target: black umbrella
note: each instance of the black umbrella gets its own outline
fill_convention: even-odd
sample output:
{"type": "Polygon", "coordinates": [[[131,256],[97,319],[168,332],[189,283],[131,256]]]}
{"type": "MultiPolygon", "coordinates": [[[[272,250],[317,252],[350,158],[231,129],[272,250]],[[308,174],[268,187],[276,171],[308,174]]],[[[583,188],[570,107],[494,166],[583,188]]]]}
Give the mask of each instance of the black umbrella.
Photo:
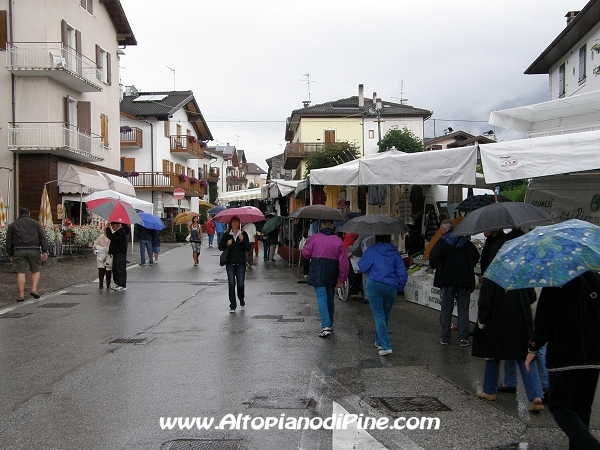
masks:
{"type": "Polygon", "coordinates": [[[501,202],[511,202],[511,200],[507,198],[500,195],[494,196],[496,195],[483,194],[485,195],[477,195],[470,197],[466,199],[456,206],[455,211],[463,211],[470,212],[480,208],[494,203],[501,202]]]}
{"type": "Polygon", "coordinates": [[[502,203],[494,203],[480,208],[468,214],[456,227],[451,235],[472,235],[488,231],[499,230],[510,228],[517,228],[522,226],[543,225],[552,223],[547,213],[537,207],[527,203],[517,202],[506,202],[502,203]]]}
{"type": "Polygon", "coordinates": [[[339,220],[346,220],[346,215],[338,210],[324,205],[310,205],[298,209],[292,212],[289,216],[291,218],[303,219],[326,220],[330,220],[334,221],[339,220]]]}
{"type": "Polygon", "coordinates": [[[409,231],[407,226],[397,218],[394,218],[386,215],[378,214],[371,214],[354,218],[347,221],[339,230],[341,232],[345,232],[358,234],[381,235],[401,234],[406,233],[409,231]]]}

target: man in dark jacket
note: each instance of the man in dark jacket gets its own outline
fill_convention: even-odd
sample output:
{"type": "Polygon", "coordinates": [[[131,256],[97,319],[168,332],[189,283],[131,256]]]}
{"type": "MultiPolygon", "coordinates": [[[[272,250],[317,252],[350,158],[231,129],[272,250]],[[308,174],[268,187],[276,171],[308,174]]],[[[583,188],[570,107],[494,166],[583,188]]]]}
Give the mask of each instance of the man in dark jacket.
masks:
{"type": "Polygon", "coordinates": [[[126,263],[127,265],[126,257],[128,242],[128,236],[130,232],[130,229],[128,225],[117,222],[111,222],[110,226],[106,229],[107,233],[107,237],[111,242],[109,248],[109,253],[113,258],[113,264],[112,268],[113,278],[115,285],[111,287],[112,290],[121,291],[125,291],[127,278],[126,263]]]}
{"type": "Polygon", "coordinates": [[[139,224],[136,224],[135,228],[140,248],[140,261],[139,266],[146,266],[146,251],[148,254],[149,260],[149,264],[151,267],[154,263],[153,256],[153,240],[154,236],[153,231],[139,224]]]}
{"type": "Polygon", "coordinates": [[[24,293],[27,269],[31,270],[31,274],[32,289],[30,295],[36,299],[40,298],[37,289],[40,278],[41,262],[47,259],[49,245],[43,229],[41,225],[30,217],[30,211],[26,208],[22,208],[18,218],[7,227],[6,246],[7,252],[13,264],[13,272],[17,274],[17,285],[19,294],[17,301],[24,301],[24,293]]]}
{"type": "Polygon", "coordinates": [[[470,345],[469,334],[470,336],[469,311],[470,293],[474,291],[475,283],[474,267],[479,260],[479,253],[473,243],[464,236],[450,236],[454,223],[450,220],[444,220],[441,225],[442,236],[432,248],[429,259],[431,268],[436,269],[433,286],[441,288],[441,304],[440,321],[441,329],[440,344],[448,346],[451,335],[451,319],[454,306],[454,300],[456,299],[458,318],[458,337],[461,347],[466,347],[470,345]]]}
{"type": "Polygon", "coordinates": [[[542,289],[538,303],[534,324],[534,331],[526,361],[527,368],[539,349],[547,343],[547,357],[546,362],[550,377],[550,388],[548,394],[548,406],[556,422],[569,438],[569,449],[600,449],[600,443],[589,431],[590,416],[600,370],[600,275],[592,271],[588,271],[561,287],[551,287],[542,289]]]}

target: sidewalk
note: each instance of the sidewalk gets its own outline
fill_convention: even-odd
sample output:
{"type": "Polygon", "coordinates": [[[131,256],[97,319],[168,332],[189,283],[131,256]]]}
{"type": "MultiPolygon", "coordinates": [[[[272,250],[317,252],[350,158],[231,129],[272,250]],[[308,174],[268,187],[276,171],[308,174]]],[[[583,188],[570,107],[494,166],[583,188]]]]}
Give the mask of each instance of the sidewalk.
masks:
{"type": "MultiPolygon", "coordinates": [[[[48,258],[42,265],[41,278],[38,288],[40,295],[58,291],[77,284],[85,283],[98,278],[98,272],[95,255],[91,252],[86,254],[48,258]]],[[[18,294],[16,283],[16,275],[12,272],[11,263],[0,263],[0,308],[14,304],[18,294]]],[[[131,262],[127,266],[139,264],[140,260],[139,245],[136,241],[133,245],[133,253],[131,245],[126,258],[131,262]]],[[[184,245],[183,243],[161,243],[161,251],[165,252],[171,249],[184,245]]],[[[25,294],[27,300],[31,287],[31,275],[28,271],[26,278],[25,294]]]]}

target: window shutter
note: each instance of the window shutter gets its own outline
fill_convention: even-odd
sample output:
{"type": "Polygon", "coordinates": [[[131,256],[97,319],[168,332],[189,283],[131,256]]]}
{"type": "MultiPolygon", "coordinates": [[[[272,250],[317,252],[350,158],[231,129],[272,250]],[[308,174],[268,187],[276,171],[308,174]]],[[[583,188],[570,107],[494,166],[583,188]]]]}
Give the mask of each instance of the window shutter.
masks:
{"type": "Polygon", "coordinates": [[[168,160],[164,159],[162,161],[162,170],[164,174],[168,173],[168,160]]]}
{"type": "Polygon", "coordinates": [[[131,172],[135,171],[135,158],[130,158],[124,157],[123,159],[122,157],[123,163],[123,170],[126,172],[131,172]]]}
{"type": "Polygon", "coordinates": [[[167,118],[164,123],[164,135],[165,137],[169,137],[170,135],[170,122],[167,118]]]}
{"type": "Polygon", "coordinates": [[[96,71],[96,75],[97,79],[102,81],[102,66],[103,68],[101,57],[101,51],[100,47],[97,43],[95,46],[95,51],[96,71]]]}
{"type": "Polygon", "coordinates": [[[108,117],[106,114],[102,113],[100,114],[101,128],[101,135],[104,146],[108,147],[109,146],[109,142],[108,135],[109,137],[108,121],[108,117]]]}
{"type": "Polygon", "coordinates": [[[66,127],[68,128],[70,124],[70,117],[69,113],[70,109],[70,97],[68,96],[66,96],[65,100],[65,119],[66,127]]]}
{"type": "Polygon", "coordinates": [[[8,39],[8,33],[7,10],[0,10],[0,50],[6,50],[7,43],[8,39]]]}
{"type": "Polygon", "coordinates": [[[61,21],[61,40],[64,46],[65,45],[68,43],[68,28],[67,23],[64,19],[62,20],[61,21]]]}
{"type": "Polygon", "coordinates": [[[111,72],[111,54],[109,53],[107,53],[107,63],[106,61],[107,67],[107,77],[106,81],[108,85],[111,85],[111,79],[112,81],[111,72]]]}
{"type": "Polygon", "coordinates": [[[91,133],[91,103],[87,102],[79,101],[77,104],[77,111],[78,115],[77,120],[77,124],[79,131],[87,133],[91,133]]]}
{"type": "Polygon", "coordinates": [[[87,0],[81,0],[80,3],[81,7],[84,7],[82,8],[87,9],[87,0]]]}
{"type": "Polygon", "coordinates": [[[77,73],[81,75],[83,70],[82,69],[82,58],[81,60],[82,52],[81,33],[79,30],[75,30],[76,53],[78,57],[77,60],[77,73]]]}
{"type": "Polygon", "coordinates": [[[93,14],[93,0],[87,0],[87,9],[90,14],[93,14]]]}

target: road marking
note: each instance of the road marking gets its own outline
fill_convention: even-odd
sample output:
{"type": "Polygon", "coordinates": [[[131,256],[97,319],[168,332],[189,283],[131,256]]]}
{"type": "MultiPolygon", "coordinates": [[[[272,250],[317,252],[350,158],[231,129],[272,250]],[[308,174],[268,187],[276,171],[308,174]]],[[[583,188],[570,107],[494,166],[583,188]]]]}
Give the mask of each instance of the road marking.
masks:
{"type": "MultiPolygon", "coordinates": [[[[358,429],[356,423],[351,423],[346,430],[340,430],[334,429],[332,439],[332,450],[344,450],[348,449],[365,450],[387,450],[387,448],[380,443],[366,431],[358,429]]],[[[338,413],[346,415],[350,413],[336,402],[333,400],[333,414],[337,417],[338,413]]]]}

